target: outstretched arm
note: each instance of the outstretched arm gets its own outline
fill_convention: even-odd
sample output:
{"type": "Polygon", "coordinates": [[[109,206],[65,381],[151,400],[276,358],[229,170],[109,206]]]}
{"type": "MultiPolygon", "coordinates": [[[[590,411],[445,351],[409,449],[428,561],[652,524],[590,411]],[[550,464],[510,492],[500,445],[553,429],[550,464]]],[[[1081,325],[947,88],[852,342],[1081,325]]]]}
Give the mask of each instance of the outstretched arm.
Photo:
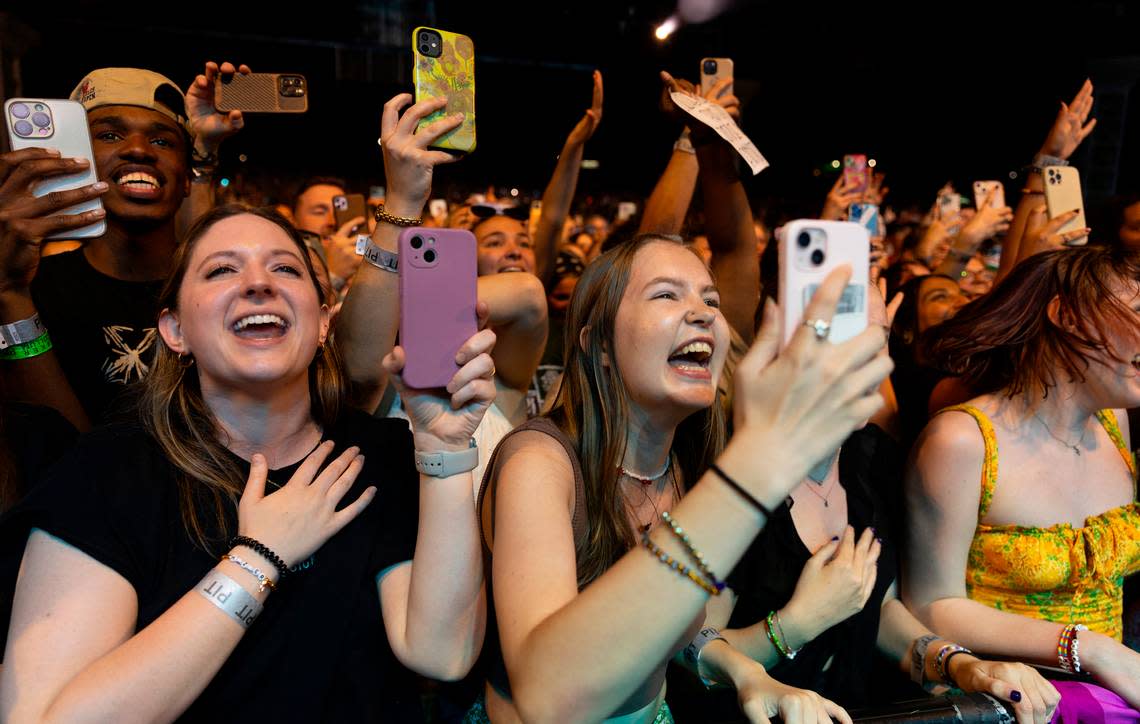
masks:
{"type": "Polygon", "coordinates": [[[541,211],[534,237],[536,262],[536,274],[544,285],[550,283],[565,220],[575,193],[586,143],[593,135],[601,121],[603,101],[603,84],[601,71],[595,70],[593,74],[593,96],[591,106],[572,130],[566,140],[552,176],[543,194],[541,211]]]}
{"type": "MultiPolygon", "coordinates": [[[[359,265],[336,321],[337,329],[352,390],[352,404],[371,413],[380,403],[388,379],[381,360],[394,348],[400,314],[398,288],[398,275],[365,262],[359,265]]],[[[430,194],[434,166],[457,160],[447,153],[429,149],[429,144],[444,133],[458,126],[462,120],[461,114],[445,116],[416,132],[416,127],[420,120],[446,106],[446,99],[433,99],[414,104],[401,115],[401,111],[412,102],[411,94],[399,94],[384,105],[381,136],[388,190],[384,208],[390,215],[408,218],[420,218],[430,194]]],[[[383,251],[396,254],[400,227],[382,221],[372,233],[372,242],[383,251]]]]}

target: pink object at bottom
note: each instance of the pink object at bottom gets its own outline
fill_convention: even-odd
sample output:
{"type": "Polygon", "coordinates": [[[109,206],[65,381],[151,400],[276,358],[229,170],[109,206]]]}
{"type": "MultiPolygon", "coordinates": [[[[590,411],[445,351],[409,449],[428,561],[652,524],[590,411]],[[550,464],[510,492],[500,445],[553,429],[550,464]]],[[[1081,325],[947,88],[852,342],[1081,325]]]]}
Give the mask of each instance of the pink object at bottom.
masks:
{"type": "Polygon", "coordinates": [[[1080,682],[1064,681],[1051,682],[1061,695],[1061,699],[1052,719],[1052,724],[1123,724],[1140,721],[1140,713],[1128,705],[1121,697],[1109,690],[1100,686],[1080,682]]]}

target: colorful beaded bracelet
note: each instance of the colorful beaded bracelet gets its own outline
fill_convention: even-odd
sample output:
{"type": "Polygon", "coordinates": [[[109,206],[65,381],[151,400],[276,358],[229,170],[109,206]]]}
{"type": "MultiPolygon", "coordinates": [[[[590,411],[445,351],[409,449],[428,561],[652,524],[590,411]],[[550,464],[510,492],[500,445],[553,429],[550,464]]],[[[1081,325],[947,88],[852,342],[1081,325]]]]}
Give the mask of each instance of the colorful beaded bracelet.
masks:
{"type": "Polygon", "coordinates": [[[717,596],[721,592],[695,571],[676,560],[650,539],[649,534],[645,533],[642,539],[643,544],[659,561],[678,573],[688,578],[712,596],[717,596]]]}
{"type": "Polygon", "coordinates": [[[689,537],[668,511],[660,513],[662,520],[669,526],[675,536],[680,540],[697,564],[698,568],[715,588],[718,594],[724,589],[726,584],[716,576],[707,564],[702,554],[692,543],[689,537]]]}
{"type": "Polygon", "coordinates": [[[794,659],[801,649],[791,649],[786,640],[787,638],[783,631],[779,618],[779,612],[773,609],[765,619],[767,635],[770,641],[782,657],[789,660],[794,659]]]}

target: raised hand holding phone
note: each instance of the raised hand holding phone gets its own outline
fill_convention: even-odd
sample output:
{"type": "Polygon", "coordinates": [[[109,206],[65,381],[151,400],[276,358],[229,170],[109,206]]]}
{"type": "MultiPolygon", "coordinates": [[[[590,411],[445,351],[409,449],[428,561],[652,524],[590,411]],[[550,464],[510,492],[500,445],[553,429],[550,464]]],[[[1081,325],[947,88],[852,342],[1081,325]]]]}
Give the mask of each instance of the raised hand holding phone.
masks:
{"type": "MultiPolygon", "coordinates": [[[[14,172],[4,180],[19,186],[41,202],[31,205],[35,216],[59,212],[70,223],[52,223],[35,225],[35,231],[45,231],[39,237],[46,239],[60,238],[81,239],[101,236],[106,230],[102,203],[98,197],[107,189],[96,190],[97,173],[86,111],[79,102],[68,100],[16,98],[4,103],[4,114],[10,145],[14,153],[3,156],[2,171],[14,172]],[[48,155],[20,153],[43,148],[48,155]],[[52,203],[52,198],[67,204],[52,203]],[[57,158],[58,162],[47,161],[51,157],[57,158]],[[62,199],[55,192],[64,192],[62,199]]],[[[20,189],[6,187],[6,196],[20,189]]]]}
{"type": "Polygon", "coordinates": [[[817,335],[834,343],[841,343],[856,336],[866,329],[868,324],[869,246],[870,235],[865,228],[853,222],[802,219],[789,222],[779,231],[779,284],[778,295],[783,325],[782,340],[786,346],[801,326],[815,324],[818,320],[806,319],[804,311],[826,277],[839,266],[849,265],[853,272],[825,331],[815,330],[817,335]]]}

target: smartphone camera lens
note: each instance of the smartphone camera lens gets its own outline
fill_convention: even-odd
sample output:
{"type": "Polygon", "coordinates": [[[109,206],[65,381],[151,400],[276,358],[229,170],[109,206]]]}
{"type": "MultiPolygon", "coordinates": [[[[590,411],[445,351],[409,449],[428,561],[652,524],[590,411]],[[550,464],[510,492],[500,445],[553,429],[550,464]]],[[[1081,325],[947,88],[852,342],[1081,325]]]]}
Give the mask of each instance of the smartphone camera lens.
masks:
{"type": "Polygon", "coordinates": [[[811,240],[811,235],[805,231],[800,233],[797,237],[797,243],[799,247],[805,249],[810,246],[811,240]]]}
{"type": "Polygon", "coordinates": [[[813,265],[818,266],[822,264],[825,258],[825,255],[823,251],[819,249],[815,249],[811,254],[811,261],[813,265]]]}
{"type": "Polygon", "coordinates": [[[419,236],[413,236],[410,242],[411,247],[414,249],[418,249],[422,248],[423,244],[423,239],[419,236]]]}
{"type": "Polygon", "coordinates": [[[430,47],[429,45],[425,43],[421,43],[420,48],[421,53],[426,54],[430,53],[430,47]]]}
{"type": "Polygon", "coordinates": [[[33,132],[33,127],[27,120],[18,120],[13,125],[13,129],[17,135],[23,137],[30,136],[33,132]]]}
{"type": "Polygon", "coordinates": [[[433,263],[436,258],[436,251],[428,249],[430,250],[425,251],[423,257],[425,262],[429,263],[433,263]]]}
{"type": "Polygon", "coordinates": [[[18,119],[25,119],[29,116],[31,112],[27,105],[22,103],[15,103],[10,108],[11,115],[18,119]]]}
{"type": "Polygon", "coordinates": [[[45,128],[50,125],[50,117],[47,113],[37,112],[32,115],[32,123],[39,128],[45,128]]]}
{"type": "Polygon", "coordinates": [[[714,75],[717,73],[718,67],[717,61],[709,59],[709,60],[704,61],[703,67],[703,71],[705,75],[714,75]]]}

